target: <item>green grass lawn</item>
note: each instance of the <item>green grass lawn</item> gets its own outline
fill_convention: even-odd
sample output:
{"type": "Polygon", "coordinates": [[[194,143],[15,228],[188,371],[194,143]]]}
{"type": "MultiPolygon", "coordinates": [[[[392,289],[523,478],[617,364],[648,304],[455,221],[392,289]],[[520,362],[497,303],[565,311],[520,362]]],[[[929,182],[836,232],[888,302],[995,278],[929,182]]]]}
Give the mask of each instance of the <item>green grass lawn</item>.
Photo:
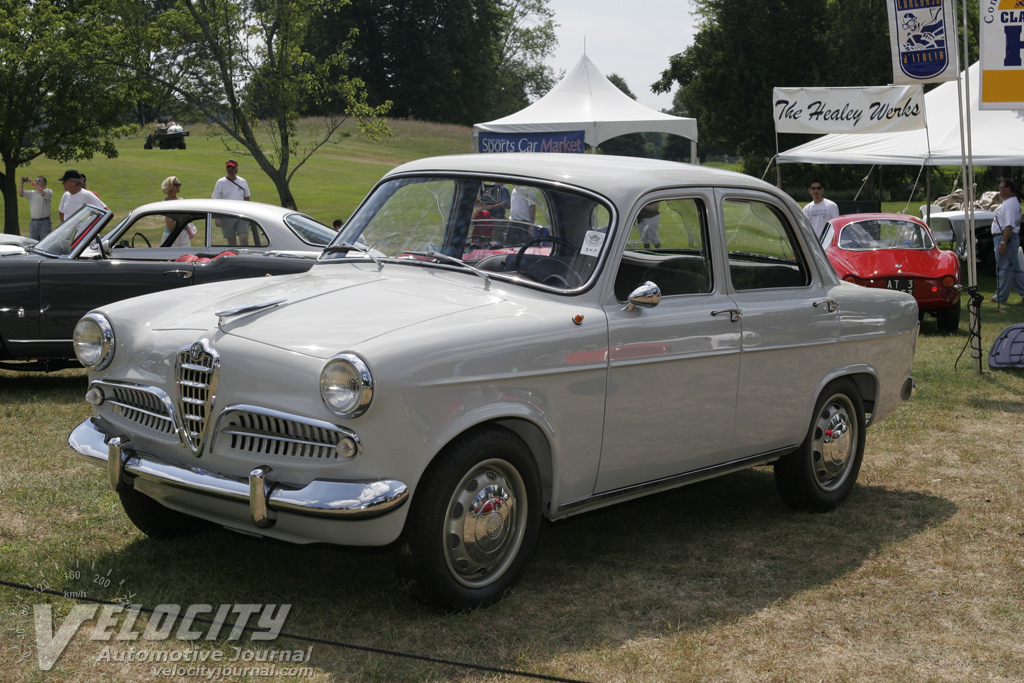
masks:
{"type": "MultiPolygon", "coordinates": [[[[52,207],[55,224],[59,199],[63,192],[57,180],[67,168],[74,168],[87,175],[89,187],[121,218],[138,205],[163,199],[160,184],[166,176],[177,175],[182,183],[181,196],[187,198],[210,197],[217,179],[223,176],[225,160],[230,157],[239,161],[239,175],[246,179],[252,192],[252,200],[279,205],[279,197],[273,184],[252,159],[234,148],[228,149],[220,138],[212,136],[207,126],[191,126],[185,150],[143,149],[147,131],[117,141],[119,156],[113,159],[97,156],[90,160],[60,163],[41,158],[19,170],[18,176],[43,174],[55,196],[52,207]]],[[[354,126],[347,126],[338,143],[324,146],[297,171],[290,184],[299,210],[329,225],[337,218],[346,219],[377,180],[390,169],[409,160],[442,154],[471,152],[471,129],[467,127],[397,120],[391,120],[392,136],[374,142],[358,134],[354,126]]],[[[28,235],[29,214],[27,201],[19,198],[19,220],[22,235],[28,235]]],[[[312,139],[311,122],[300,125],[299,144],[308,144],[312,139]]]]}

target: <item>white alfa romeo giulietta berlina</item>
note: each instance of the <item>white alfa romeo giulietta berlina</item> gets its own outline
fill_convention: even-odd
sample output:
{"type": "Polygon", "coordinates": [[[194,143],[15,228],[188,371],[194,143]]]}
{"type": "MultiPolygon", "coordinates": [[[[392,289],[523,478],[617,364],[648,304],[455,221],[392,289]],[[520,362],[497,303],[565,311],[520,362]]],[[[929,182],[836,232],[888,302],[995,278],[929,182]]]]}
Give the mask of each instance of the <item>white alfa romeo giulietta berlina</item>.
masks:
{"type": "Polygon", "coordinates": [[[475,607],[496,601],[523,576],[545,517],[553,520],[745,468],[773,465],[779,494],[793,508],[831,510],[852,492],[862,462],[867,426],[889,415],[914,392],[910,372],[917,337],[918,309],[911,295],[839,282],[798,205],[774,187],[744,175],[664,161],[591,155],[477,155],[425,159],[402,165],[381,179],[308,273],[203,285],[111,303],[87,313],[73,335],[77,358],[90,370],[87,397],[96,412],[69,435],[73,450],[105,468],[133,524],[152,537],[178,537],[212,524],[290,542],[380,546],[395,543],[396,564],[422,599],[443,609],[475,607]]]}

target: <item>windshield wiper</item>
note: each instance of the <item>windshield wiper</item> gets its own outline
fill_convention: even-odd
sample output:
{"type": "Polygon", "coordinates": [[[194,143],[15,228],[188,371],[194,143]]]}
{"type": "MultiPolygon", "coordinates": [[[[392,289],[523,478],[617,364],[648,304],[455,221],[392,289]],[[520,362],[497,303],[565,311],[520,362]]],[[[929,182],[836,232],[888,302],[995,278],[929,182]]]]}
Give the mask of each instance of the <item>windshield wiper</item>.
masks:
{"type": "Polygon", "coordinates": [[[322,253],[324,254],[337,253],[346,253],[355,250],[365,255],[373,261],[378,266],[378,271],[382,269],[383,263],[380,259],[371,252],[370,248],[347,242],[343,242],[339,244],[326,247],[322,253]]]}
{"type": "Polygon", "coordinates": [[[432,250],[426,251],[405,251],[406,254],[417,256],[424,256],[435,260],[460,266],[470,270],[485,280],[485,292],[489,289],[491,278],[487,272],[481,270],[458,258],[439,252],[432,250]]]}

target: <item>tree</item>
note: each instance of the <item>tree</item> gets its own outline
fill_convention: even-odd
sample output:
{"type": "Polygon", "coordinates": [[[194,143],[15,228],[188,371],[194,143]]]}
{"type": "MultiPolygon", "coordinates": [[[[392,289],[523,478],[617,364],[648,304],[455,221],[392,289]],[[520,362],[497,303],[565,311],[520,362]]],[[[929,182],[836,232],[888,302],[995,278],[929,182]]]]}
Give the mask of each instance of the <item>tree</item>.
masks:
{"type": "Polygon", "coordinates": [[[824,4],[819,0],[694,0],[695,12],[701,19],[693,44],[682,53],[671,57],[669,67],[652,87],[657,92],[668,92],[675,82],[682,86],[684,107],[700,122],[702,140],[710,142],[722,141],[742,155],[747,169],[760,171],[775,152],[774,126],[771,105],[772,87],[791,85],[815,85],[820,82],[825,50],[824,4]]]}
{"type": "Polygon", "coordinates": [[[95,59],[102,47],[97,41],[96,17],[103,15],[92,3],[78,3],[72,11],[65,9],[66,3],[54,3],[49,0],[0,0],[0,88],[4,95],[0,100],[0,157],[4,165],[0,180],[4,202],[4,233],[19,234],[18,170],[43,155],[54,161],[89,159],[98,152],[110,158],[118,156],[113,140],[130,129],[119,120],[132,96],[122,75],[95,59]]]}
{"type": "MultiPolygon", "coordinates": [[[[600,153],[621,156],[643,157],[647,156],[647,150],[644,135],[640,133],[629,133],[606,140],[599,146],[600,153]]],[[[636,97],[622,77],[615,73],[606,76],[619,90],[635,101],[636,97]]]]}
{"type": "Polygon", "coordinates": [[[498,29],[497,88],[489,118],[501,117],[515,112],[547,93],[556,83],[554,71],[544,63],[558,44],[555,29],[558,25],[554,20],[554,11],[548,7],[548,0],[505,0],[498,3],[501,18],[498,29]]]}
{"type": "Polygon", "coordinates": [[[514,112],[527,105],[530,99],[546,92],[554,83],[553,72],[543,62],[557,44],[553,18],[545,0],[355,0],[333,12],[326,12],[307,37],[307,49],[319,58],[337,51],[337,45],[354,31],[360,36],[348,53],[348,72],[364,81],[371,99],[393,101],[392,116],[468,125],[514,112]]]}
{"type": "MultiPolygon", "coordinates": [[[[313,20],[346,4],[348,0],[182,0],[174,7],[159,12],[164,3],[149,1],[147,11],[157,10],[152,22],[144,27],[134,22],[122,22],[112,60],[170,90],[185,106],[201,114],[221,132],[231,153],[247,152],[274,183],[282,206],[297,208],[289,185],[296,172],[322,145],[338,143],[337,131],[351,117],[355,117],[360,130],[373,138],[388,133],[383,118],[390,104],[369,105],[362,82],[343,75],[344,50],[351,47],[351,41],[341,41],[338,51],[319,60],[301,48],[313,20]],[[310,143],[302,147],[297,139],[297,123],[303,111],[311,108],[324,112],[320,128],[310,143]],[[163,67],[154,72],[153,63],[163,67]]],[[[140,2],[125,0],[119,14],[128,18],[139,11],[140,2]]]]}

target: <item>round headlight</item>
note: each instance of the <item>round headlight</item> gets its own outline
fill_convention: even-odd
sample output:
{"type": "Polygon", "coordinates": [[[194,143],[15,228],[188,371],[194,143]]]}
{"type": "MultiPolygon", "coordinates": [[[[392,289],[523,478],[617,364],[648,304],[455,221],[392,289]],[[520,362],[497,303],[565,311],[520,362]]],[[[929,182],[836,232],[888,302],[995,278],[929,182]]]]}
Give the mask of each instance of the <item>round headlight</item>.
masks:
{"type": "Polygon", "coordinates": [[[330,410],[341,417],[350,418],[360,416],[369,406],[373,392],[373,383],[368,367],[360,358],[352,354],[340,354],[329,361],[322,371],[320,378],[320,390],[322,398],[330,410]]]}
{"type": "Polygon", "coordinates": [[[90,313],[81,319],[76,326],[73,335],[73,345],[76,356],[81,364],[90,369],[97,370],[105,368],[112,359],[114,348],[114,335],[113,330],[108,320],[100,314],[90,313]]]}

